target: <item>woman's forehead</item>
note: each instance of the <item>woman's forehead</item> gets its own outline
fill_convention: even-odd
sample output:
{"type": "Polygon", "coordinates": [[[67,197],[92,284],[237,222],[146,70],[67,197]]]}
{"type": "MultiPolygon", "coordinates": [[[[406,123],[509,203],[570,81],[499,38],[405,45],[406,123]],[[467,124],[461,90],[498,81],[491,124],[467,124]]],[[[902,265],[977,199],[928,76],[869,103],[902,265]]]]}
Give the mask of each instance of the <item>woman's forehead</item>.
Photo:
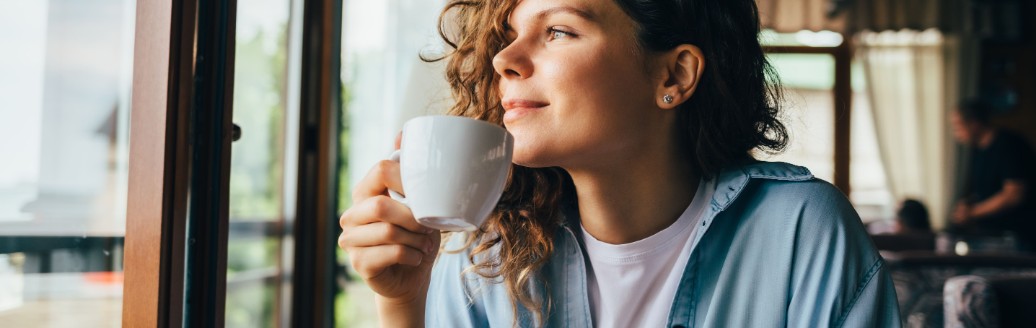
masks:
{"type": "Polygon", "coordinates": [[[624,14],[618,6],[613,0],[519,0],[507,17],[508,21],[512,22],[525,20],[540,19],[555,15],[565,14],[578,16],[584,19],[603,22],[615,19],[620,19],[624,14]]]}

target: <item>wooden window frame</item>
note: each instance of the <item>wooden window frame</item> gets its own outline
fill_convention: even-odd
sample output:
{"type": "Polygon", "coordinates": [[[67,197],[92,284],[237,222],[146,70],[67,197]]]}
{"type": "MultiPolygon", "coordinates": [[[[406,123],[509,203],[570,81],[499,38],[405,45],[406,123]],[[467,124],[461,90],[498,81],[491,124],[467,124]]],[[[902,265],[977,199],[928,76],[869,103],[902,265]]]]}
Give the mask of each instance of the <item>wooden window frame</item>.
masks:
{"type": "Polygon", "coordinates": [[[123,326],[134,327],[224,326],[229,165],[232,109],[235,0],[195,1],[156,0],[138,3],[135,41],[130,144],[130,155],[123,306],[123,326]]]}
{"type": "Polygon", "coordinates": [[[187,133],[192,85],[196,1],[155,0],[137,2],[132,95],[127,217],[122,324],[127,327],[182,327],[185,247],[188,175],[188,137],[187,133]]]}
{"type": "Polygon", "coordinates": [[[834,84],[832,89],[834,102],[833,106],[834,110],[834,133],[833,137],[834,143],[834,175],[832,183],[845,194],[849,195],[851,191],[850,179],[851,131],[852,90],[851,81],[851,71],[852,49],[849,41],[845,41],[841,45],[832,47],[784,46],[768,46],[763,48],[767,54],[827,54],[832,56],[835,61],[834,84]]]}
{"type": "MultiPolygon", "coordinates": [[[[292,236],[295,244],[290,306],[275,306],[275,318],[290,318],[292,327],[333,327],[336,265],[337,205],[338,130],[340,126],[340,64],[342,0],[303,0],[302,65],[296,218],[277,225],[235,225],[228,222],[229,153],[231,144],[236,0],[157,0],[137,2],[131,118],[129,178],[122,325],[132,327],[222,326],[225,318],[227,237],[230,229],[260,229],[268,236],[292,236]]],[[[247,281],[279,280],[276,276],[260,272],[247,281]]]]}
{"type": "Polygon", "coordinates": [[[340,269],[336,264],[337,237],[340,232],[337,213],[338,169],[340,162],[338,135],[341,124],[341,83],[340,79],[342,12],[343,0],[305,0],[303,12],[303,42],[300,117],[300,126],[298,174],[298,192],[294,230],[295,247],[291,322],[294,327],[334,327],[334,300],[338,287],[334,280],[340,269]]]}

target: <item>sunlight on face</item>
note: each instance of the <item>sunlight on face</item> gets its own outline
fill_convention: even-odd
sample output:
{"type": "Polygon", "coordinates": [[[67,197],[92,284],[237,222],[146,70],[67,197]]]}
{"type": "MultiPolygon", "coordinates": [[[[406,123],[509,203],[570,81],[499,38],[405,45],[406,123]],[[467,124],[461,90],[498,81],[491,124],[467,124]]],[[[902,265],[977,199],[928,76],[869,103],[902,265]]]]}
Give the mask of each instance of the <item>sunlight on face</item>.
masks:
{"type": "Polygon", "coordinates": [[[661,112],[655,104],[654,78],[646,69],[650,59],[640,51],[635,38],[635,24],[613,0],[527,0],[520,2],[508,18],[509,34],[512,42],[493,58],[494,69],[501,76],[500,87],[502,104],[505,109],[504,125],[516,138],[514,161],[519,164],[533,167],[560,166],[568,168],[598,165],[610,159],[636,155],[636,151],[657,136],[662,127],[661,112]]]}

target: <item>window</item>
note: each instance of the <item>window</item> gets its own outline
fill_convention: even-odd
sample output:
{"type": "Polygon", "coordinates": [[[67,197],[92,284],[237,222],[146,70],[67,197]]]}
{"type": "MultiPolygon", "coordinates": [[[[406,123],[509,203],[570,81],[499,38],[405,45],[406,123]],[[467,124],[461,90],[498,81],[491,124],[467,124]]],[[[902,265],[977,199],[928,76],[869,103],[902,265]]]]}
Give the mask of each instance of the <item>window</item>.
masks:
{"type": "Polygon", "coordinates": [[[109,0],[85,2],[60,0],[56,1],[0,1],[0,41],[6,51],[0,67],[0,99],[4,100],[0,112],[0,173],[0,322],[13,327],[119,327],[121,323],[123,280],[123,243],[125,235],[130,107],[129,96],[133,64],[135,2],[130,0],[109,0]]]}
{"type": "Polygon", "coordinates": [[[341,0],[150,1],[102,0],[85,3],[57,0],[38,2],[0,1],[0,43],[7,51],[0,63],[0,157],[0,320],[5,326],[52,327],[163,326],[298,327],[325,326],[331,321],[333,205],[333,147],[322,147],[335,134],[338,109],[338,76],[339,34],[341,16],[324,14],[341,11],[341,0]],[[231,145],[232,126],[239,128],[239,140],[231,145]]]}
{"type": "Polygon", "coordinates": [[[778,33],[763,31],[761,38],[764,44],[770,46],[772,53],[767,56],[779,75],[784,88],[783,119],[791,139],[785,152],[775,155],[757,153],[759,158],[772,161],[783,161],[808,167],[816,177],[837,184],[836,177],[838,169],[837,158],[839,151],[848,154],[848,180],[843,182],[849,190],[849,197],[864,222],[889,219],[893,216],[894,201],[891,195],[879,150],[863,72],[858,62],[852,60],[849,86],[852,100],[847,125],[849,132],[838,131],[840,126],[837,121],[835,104],[844,100],[836,98],[836,66],[839,60],[851,61],[851,57],[846,54],[839,54],[839,46],[843,41],[841,36],[836,33],[824,31],[820,32],[778,33]],[[849,140],[846,149],[838,149],[836,143],[838,134],[844,134],[849,140]]]}
{"type": "Polygon", "coordinates": [[[227,327],[288,327],[291,284],[293,240],[284,228],[294,221],[296,199],[298,142],[297,133],[299,121],[299,25],[301,1],[283,0],[244,0],[238,2],[235,59],[233,121],[241,130],[240,138],[233,142],[230,165],[229,204],[230,230],[228,236],[225,323],[227,327]]]}
{"type": "Polygon", "coordinates": [[[758,154],[762,158],[773,161],[784,161],[807,167],[816,177],[833,183],[834,177],[834,107],[833,91],[835,58],[828,54],[807,54],[782,53],[770,54],[768,58],[777,71],[784,88],[784,97],[782,122],[786,125],[790,138],[787,148],[783,153],[773,156],[758,154]]]}

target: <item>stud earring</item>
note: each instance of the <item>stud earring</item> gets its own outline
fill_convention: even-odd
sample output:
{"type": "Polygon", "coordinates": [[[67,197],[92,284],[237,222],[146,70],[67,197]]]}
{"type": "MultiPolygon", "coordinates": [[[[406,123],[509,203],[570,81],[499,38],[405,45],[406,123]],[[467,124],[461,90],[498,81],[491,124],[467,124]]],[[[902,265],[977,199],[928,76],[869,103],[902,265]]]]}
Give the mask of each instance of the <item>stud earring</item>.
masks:
{"type": "Polygon", "coordinates": [[[667,104],[669,104],[673,102],[673,98],[671,95],[667,94],[663,96],[663,102],[667,104]]]}

